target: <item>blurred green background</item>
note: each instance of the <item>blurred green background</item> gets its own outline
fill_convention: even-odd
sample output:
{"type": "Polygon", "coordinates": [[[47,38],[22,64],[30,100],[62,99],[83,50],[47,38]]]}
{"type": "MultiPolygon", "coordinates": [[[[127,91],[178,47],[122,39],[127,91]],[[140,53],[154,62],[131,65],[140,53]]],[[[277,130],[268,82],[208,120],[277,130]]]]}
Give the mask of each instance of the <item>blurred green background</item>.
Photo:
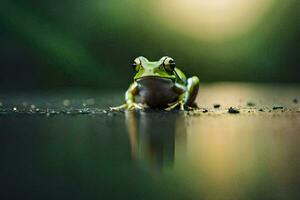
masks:
{"type": "Polygon", "coordinates": [[[0,59],[1,63],[0,84],[0,89],[7,90],[53,89],[76,88],[111,89],[125,89],[132,79],[133,73],[130,64],[135,57],[143,55],[150,60],[157,60],[164,55],[168,55],[174,58],[178,66],[188,75],[198,75],[202,82],[223,81],[279,82],[300,82],[299,58],[300,50],[300,1],[296,0],[198,0],[138,0],[66,0],[62,1],[54,0],[28,0],[24,1],[12,0],[1,0],[0,7],[0,59]]]}

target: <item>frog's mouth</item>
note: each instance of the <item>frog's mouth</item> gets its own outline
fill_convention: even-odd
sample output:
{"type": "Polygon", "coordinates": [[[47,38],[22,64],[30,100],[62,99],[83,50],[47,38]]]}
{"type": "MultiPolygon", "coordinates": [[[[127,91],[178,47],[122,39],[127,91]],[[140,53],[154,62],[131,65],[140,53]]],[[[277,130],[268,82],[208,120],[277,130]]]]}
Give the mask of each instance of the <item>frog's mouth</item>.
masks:
{"type": "Polygon", "coordinates": [[[174,85],[174,81],[172,79],[163,77],[151,76],[146,76],[144,77],[143,77],[136,79],[136,81],[140,87],[141,87],[148,90],[152,90],[154,91],[159,89],[163,89],[163,88],[167,89],[173,86],[174,85]]]}
{"type": "Polygon", "coordinates": [[[162,77],[156,76],[143,76],[145,77],[141,77],[134,80],[137,82],[151,81],[158,82],[175,82],[175,79],[173,78],[162,77]]]}

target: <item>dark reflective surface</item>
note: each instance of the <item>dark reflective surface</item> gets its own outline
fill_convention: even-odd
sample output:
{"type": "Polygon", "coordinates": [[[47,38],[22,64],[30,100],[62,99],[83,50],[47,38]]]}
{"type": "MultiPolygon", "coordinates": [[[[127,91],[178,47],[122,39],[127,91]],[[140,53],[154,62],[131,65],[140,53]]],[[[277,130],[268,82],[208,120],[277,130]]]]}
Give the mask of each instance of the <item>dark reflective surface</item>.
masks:
{"type": "Polygon", "coordinates": [[[29,116],[16,117],[16,116],[1,117],[0,127],[2,131],[0,135],[1,151],[1,181],[2,188],[1,199],[24,198],[36,199],[71,198],[77,199],[85,197],[105,198],[146,199],[181,199],[194,196],[189,192],[188,185],[183,184],[176,174],[171,173],[174,162],[174,148],[175,142],[174,127],[177,114],[173,114],[160,118],[167,124],[157,124],[160,114],[151,116],[139,116],[140,126],[150,130],[156,128],[157,132],[151,132],[132,133],[128,132],[126,124],[128,122],[124,113],[113,116],[92,117],[88,116],[57,116],[53,117],[29,116]],[[164,167],[168,167],[164,171],[169,173],[162,173],[164,167]],[[178,190],[177,185],[184,185],[178,190]]]}
{"type": "Polygon", "coordinates": [[[184,113],[170,113],[158,111],[149,111],[145,112],[126,112],[126,123],[128,131],[132,154],[132,157],[135,159],[145,167],[151,170],[163,171],[165,169],[173,169],[175,158],[175,152],[176,148],[180,145],[184,145],[186,138],[186,127],[184,113]]]}
{"type": "MultiPolygon", "coordinates": [[[[52,115],[0,114],[0,169],[1,199],[79,199],[88,198],[113,199],[299,199],[300,139],[300,114],[296,111],[299,105],[289,100],[299,91],[290,89],[280,101],[287,109],[270,111],[262,104],[257,103],[257,108],[264,107],[264,112],[256,111],[252,108],[244,108],[240,114],[227,114],[223,106],[246,104],[246,101],[230,102],[230,99],[236,99],[231,95],[227,96],[215,86],[203,88],[200,98],[202,106],[209,102],[214,103],[218,100],[206,94],[212,93],[230,104],[221,103],[221,108],[212,109],[207,106],[208,112],[194,115],[187,112],[164,112],[158,111],[136,112],[123,112],[73,115],[63,114],[52,115]],[[286,102],[292,102],[289,106],[286,102]]],[[[246,99],[248,94],[254,94],[264,90],[234,87],[231,91],[229,86],[227,92],[246,99]]],[[[268,95],[262,96],[256,95],[262,99],[270,99],[268,95]]],[[[3,107],[9,104],[5,100],[3,107]]],[[[273,97],[276,91],[271,91],[273,97]]]]}

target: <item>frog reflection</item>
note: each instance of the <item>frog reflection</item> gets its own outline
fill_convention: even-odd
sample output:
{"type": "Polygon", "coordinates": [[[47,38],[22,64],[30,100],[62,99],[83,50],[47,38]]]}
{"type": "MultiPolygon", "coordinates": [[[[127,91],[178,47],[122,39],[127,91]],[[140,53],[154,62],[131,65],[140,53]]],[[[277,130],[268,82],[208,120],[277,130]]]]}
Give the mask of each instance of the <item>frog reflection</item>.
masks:
{"type": "Polygon", "coordinates": [[[183,113],[141,112],[138,113],[134,112],[126,112],[126,120],[130,143],[131,147],[132,157],[137,160],[143,165],[152,169],[162,170],[164,168],[173,167],[175,158],[175,154],[177,150],[183,151],[186,141],[186,134],[185,119],[183,113]]]}

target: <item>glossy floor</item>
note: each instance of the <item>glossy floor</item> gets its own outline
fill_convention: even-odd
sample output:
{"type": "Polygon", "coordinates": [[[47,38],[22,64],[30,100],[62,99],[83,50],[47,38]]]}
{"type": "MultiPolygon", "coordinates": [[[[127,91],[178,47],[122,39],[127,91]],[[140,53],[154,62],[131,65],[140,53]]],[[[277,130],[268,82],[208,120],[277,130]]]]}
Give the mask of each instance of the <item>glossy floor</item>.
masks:
{"type": "MultiPolygon", "coordinates": [[[[276,97],[277,90],[264,89],[265,93],[256,93],[266,87],[231,85],[211,85],[203,88],[198,104],[208,110],[194,113],[150,111],[144,112],[124,112],[78,115],[59,114],[52,116],[43,115],[5,114],[0,115],[0,154],[1,164],[0,169],[1,199],[21,198],[26,199],[79,199],[88,198],[111,199],[300,199],[300,173],[300,115],[297,111],[299,105],[292,100],[300,94],[298,89],[283,88],[283,98],[276,97]],[[226,109],[230,106],[235,106],[241,110],[241,114],[229,114],[226,109]],[[272,110],[272,104],[284,104],[284,109],[272,110]],[[255,109],[246,105],[249,100],[256,104],[255,109]],[[213,108],[213,103],[220,103],[222,108],[213,108]],[[263,107],[264,112],[255,110],[263,107]]],[[[3,106],[17,104],[12,100],[6,99],[3,106]]],[[[36,100],[35,105],[47,100],[36,100]]],[[[95,98],[95,107],[101,101],[95,98]]]]}

